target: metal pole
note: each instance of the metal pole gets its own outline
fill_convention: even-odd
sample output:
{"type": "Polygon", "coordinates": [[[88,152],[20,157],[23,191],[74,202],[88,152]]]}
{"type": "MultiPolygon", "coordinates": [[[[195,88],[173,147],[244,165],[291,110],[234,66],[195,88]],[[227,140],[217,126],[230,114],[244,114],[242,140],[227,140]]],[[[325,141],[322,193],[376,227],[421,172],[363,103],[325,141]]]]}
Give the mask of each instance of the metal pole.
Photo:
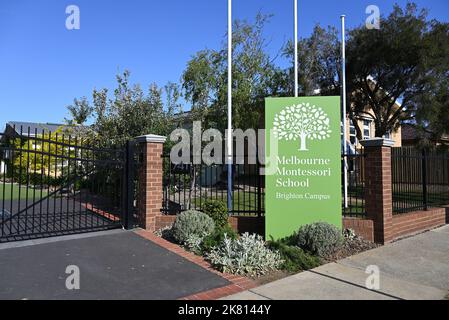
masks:
{"type": "Polygon", "coordinates": [[[232,210],[232,156],[233,152],[232,133],[232,0],[228,0],[228,123],[227,148],[228,152],[227,159],[228,167],[227,200],[228,214],[231,214],[232,210]]]}
{"type": "Polygon", "coordinates": [[[428,200],[427,181],[427,154],[425,149],[423,149],[422,152],[422,180],[423,200],[423,206],[425,211],[429,210],[428,209],[428,200]]]}
{"type": "Polygon", "coordinates": [[[298,0],[294,0],[294,77],[295,81],[294,88],[294,93],[295,97],[298,97],[298,0]]]}
{"type": "Polygon", "coordinates": [[[341,15],[341,24],[342,42],[341,46],[342,64],[341,66],[342,70],[342,116],[343,138],[343,144],[344,174],[344,207],[347,208],[348,206],[348,166],[347,153],[348,155],[347,148],[347,121],[346,98],[346,71],[345,67],[346,65],[345,42],[345,15],[341,15]]]}

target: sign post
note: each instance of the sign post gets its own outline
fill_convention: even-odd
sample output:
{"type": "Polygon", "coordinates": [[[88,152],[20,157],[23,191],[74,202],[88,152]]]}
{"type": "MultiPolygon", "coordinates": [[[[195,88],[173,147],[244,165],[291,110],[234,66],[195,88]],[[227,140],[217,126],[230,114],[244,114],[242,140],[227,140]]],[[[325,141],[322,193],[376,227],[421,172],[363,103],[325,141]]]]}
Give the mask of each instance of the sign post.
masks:
{"type": "Polygon", "coordinates": [[[341,168],[340,104],[340,97],[268,98],[265,103],[266,147],[266,175],[265,192],[266,208],[265,219],[267,240],[271,237],[277,239],[292,235],[302,225],[318,222],[327,222],[342,227],[341,168]],[[277,148],[270,148],[270,141],[274,136],[278,142],[277,148]],[[277,150],[277,154],[271,154],[272,150],[277,150]]]}

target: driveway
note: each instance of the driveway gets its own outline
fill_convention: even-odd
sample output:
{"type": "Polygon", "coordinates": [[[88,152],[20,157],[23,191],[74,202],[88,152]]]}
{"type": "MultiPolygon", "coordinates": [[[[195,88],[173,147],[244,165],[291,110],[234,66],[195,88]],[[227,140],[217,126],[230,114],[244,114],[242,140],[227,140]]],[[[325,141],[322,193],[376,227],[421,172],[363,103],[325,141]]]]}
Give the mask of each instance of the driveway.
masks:
{"type": "Polygon", "coordinates": [[[212,289],[229,285],[228,281],[213,273],[149,241],[130,231],[115,230],[111,231],[49,239],[0,244],[0,299],[176,299],[212,289]],[[68,265],[76,265],[80,271],[80,290],[68,290],[65,284],[68,276],[65,272],[68,265]]]}
{"type": "Polygon", "coordinates": [[[49,236],[72,234],[80,230],[87,231],[99,231],[113,228],[117,228],[121,226],[119,221],[120,213],[115,212],[114,209],[109,207],[103,203],[95,203],[92,206],[92,197],[83,199],[85,201],[78,201],[74,198],[62,197],[49,197],[42,201],[34,203],[32,200],[5,200],[3,204],[0,198],[0,243],[7,242],[12,240],[17,241],[49,236]]]}
{"type": "Polygon", "coordinates": [[[449,225],[441,228],[398,241],[339,261],[321,266],[315,269],[297,274],[268,284],[227,297],[226,299],[241,299],[264,300],[268,299],[305,300],[353,300],[414,300],[435,299],[439,300],[449,298],[449,225]],[[366,272],[368,266],[376,266],[380,273],[378,289],[371,290],[366,287],[366,282],[369,276],[366,272]]]}

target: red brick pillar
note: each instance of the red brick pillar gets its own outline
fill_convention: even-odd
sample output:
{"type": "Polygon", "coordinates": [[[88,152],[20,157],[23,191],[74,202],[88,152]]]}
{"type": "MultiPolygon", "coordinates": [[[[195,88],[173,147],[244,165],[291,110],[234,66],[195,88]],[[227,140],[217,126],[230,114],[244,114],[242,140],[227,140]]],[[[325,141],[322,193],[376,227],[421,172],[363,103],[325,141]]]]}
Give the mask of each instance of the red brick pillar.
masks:
{"type": "Polygon", "coordinates": [[[391,148],[393,144],[393,140],[378,138],[360,141],[364,147],[365,159],[365,205],[367,214],[369,219],[373,220],[374,230],[374,242],[383,244],[392,241],[392,220],[393,216],[392,203],[392,187],[391,164],[391,148]]]}
{"type": "Polygon", "coordinates": [[[162,184],[163,166],[163,161],[162,157],[163,149],[163,145],[166,140],[166,137],[154,135],[144,135],[136,138],[137,143],[139,143],[143,154],[138,174],[139,184],[137,203],[137,207],[140,226],[144,229],[151,231],[156,231],[156,222],[157,216],[161,216],[161,210],[163,198],[163,188],[162,184]]]}

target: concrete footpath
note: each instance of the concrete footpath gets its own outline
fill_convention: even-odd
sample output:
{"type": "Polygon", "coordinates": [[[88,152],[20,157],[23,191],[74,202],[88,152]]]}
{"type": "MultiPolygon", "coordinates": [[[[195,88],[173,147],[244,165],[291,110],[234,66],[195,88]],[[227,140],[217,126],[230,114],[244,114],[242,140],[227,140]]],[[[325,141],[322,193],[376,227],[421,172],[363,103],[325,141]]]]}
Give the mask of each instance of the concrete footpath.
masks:
{"type": "Polygon", "coordinates": [[[449,225],[441,228],[398,241],[342,260],[335,263],[331,263],[306,272],[301,273],[249,290],[223,298],[230,300],[236,299],[263,300],[269,299],[278,300],[351,300],[401,300],[448,299],[449,291],[449,225]],[[365,273],[366,268],[371,265],[378,266],[380,273],[380,290],[368,290],[365,284],[369,274],[365,273]]]}

